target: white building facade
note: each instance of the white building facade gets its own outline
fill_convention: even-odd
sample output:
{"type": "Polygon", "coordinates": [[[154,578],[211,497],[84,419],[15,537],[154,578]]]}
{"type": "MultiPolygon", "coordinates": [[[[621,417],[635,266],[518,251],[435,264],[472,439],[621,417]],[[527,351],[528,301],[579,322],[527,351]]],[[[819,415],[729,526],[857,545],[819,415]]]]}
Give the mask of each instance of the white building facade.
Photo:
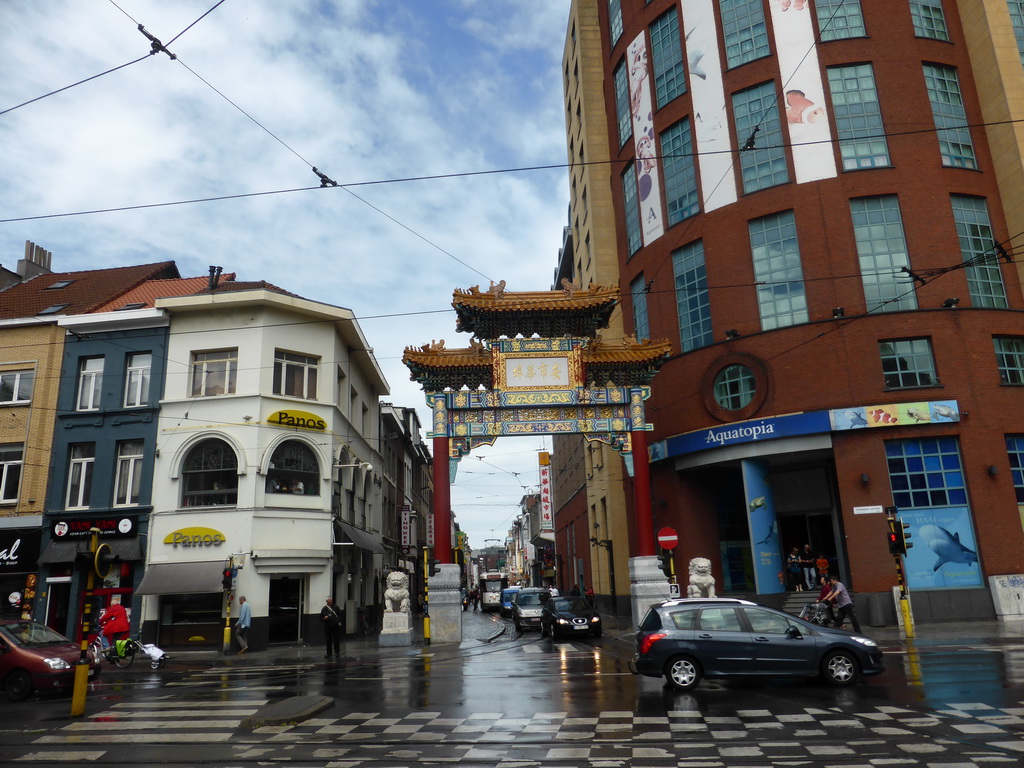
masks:
{"type": "Polygon", "coordinates": [[[143,596],[143,631],[165,646],[227,646],[225,630],[238,614],[238,596],[246,596],[254,619],[248,642],[256,649],[275,643],[322,641],[319,613],[328,595],[344,610],[347,631],[357,628],[357,611],[380,600],[384,559],[378,398],[388,394],[388,385],[351,311],[266,288],[235,289],[156,301],[171,317],[166,376],[159,421],[146,575],[137,593],[143,596]]]}

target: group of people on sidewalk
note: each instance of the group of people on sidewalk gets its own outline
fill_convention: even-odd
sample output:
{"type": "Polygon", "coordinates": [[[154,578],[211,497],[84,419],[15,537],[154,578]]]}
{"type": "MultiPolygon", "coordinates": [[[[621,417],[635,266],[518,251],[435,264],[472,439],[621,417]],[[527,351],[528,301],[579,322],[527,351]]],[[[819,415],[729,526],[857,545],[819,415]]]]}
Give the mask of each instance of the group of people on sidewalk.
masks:
{"type": "Polygon", "coordinates": [[[824,553],[816,554],[811,550],[810,544],[805,544],[802,550],[794,546],[787,558],[787,568],[790,585],[795,591],[812,591],[821,576],[828,579],[830,560],[824,553]]]}

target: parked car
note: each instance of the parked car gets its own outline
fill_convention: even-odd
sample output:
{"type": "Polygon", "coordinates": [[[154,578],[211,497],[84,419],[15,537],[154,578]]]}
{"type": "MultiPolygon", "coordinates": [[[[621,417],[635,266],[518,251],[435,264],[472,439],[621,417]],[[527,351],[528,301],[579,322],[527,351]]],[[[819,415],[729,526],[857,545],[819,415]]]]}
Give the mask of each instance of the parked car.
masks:
{"type": "MultiPolygon", "coordinates": [[[[21,619],[0,620],[0,681],[8,698],[12,701],[25,700],[35,690],[48,690],[73,687],[75,668],[80,658],[80,647],[61,634],[38,622],[21,619]]],[[[86,651],[89,664],[88,678],[93,681],[100,672],[100,662],[90,651],[86,651]]]]}
{"type": "Polygon", "coordinates": [[[520,631],[527,629],[540,629],[543,604],[550,596],[549,590],[538,588],[523,588],[517,594],[513,614],[513,619],[516,629],[520,631]]]}
{"type": "Polygon", "coordinates": [[[863,675],[875,675],[885,670],[882,653],[875,642],[866,637],[839,629],[817,626],[783,612],[743,600],[720,598],[672,599],[651,607],[636,631],[636,654],[629,664],[635,674],[656,677],[664,676],[671,686],[684,690],[693,689],[703,677],[752,676],[820,676],[829,683],[841,686],[853,684],[863,675]]]}
{"type": "Polygon", "coordinates": [[[542,635],[551,635],[554,640],[561,634],[577,635],[582,634],[589,634],[595,637],[600,637],[602,633],[601,617],[592,603],[585,598],[576,596],[568,597],[552,597],[545,602],[542,610],[541,627],[542,635]]]}
{"type": "Polygon", "coordinates": [[[500,598],[500,605],[499,609],[501,618],[513,618],[514,607],[516,595],[520,590],[520,586],[513,586],[502,590],[500,598]]]}

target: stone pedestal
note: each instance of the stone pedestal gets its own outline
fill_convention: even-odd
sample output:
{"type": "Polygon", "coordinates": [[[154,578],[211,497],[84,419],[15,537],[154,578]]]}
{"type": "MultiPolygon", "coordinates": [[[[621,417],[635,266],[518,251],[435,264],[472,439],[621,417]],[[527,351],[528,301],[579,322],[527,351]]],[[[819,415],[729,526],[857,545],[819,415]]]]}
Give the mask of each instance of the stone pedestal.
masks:
{"type": "Polygon", "coordinates": [[[461,643],[463,638],[462,629],[462,607],[460,583],[460,567],[455,564],[441,564],[437,575],[428,578],[428,594],[430,643],[461,643]]]}
{"type": "Polygon", "coordinates": [[[642,556],[629,559],[630,589],[632,620],[633,626],[637,627],[651,605],[672,598],[671,587],[667,578],[662,571],[657,556],[642,556]]]}
{"type": "Polygon", "coordinates": [[[413,631],[410,612],[384,612],[383,617],[383,628],[379,636],[379,647],[388,647],[411,646],[413,638],[413,631]]]}

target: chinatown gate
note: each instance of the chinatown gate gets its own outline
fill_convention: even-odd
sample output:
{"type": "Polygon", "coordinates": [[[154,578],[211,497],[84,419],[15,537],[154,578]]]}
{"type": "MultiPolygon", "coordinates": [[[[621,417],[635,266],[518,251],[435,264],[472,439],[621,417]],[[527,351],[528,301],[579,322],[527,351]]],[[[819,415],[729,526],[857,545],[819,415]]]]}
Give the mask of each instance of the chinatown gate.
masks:
{"type": "Polygon", "coordinates": [[[477,446],[493,444],[499,436],[562,434],[582,434],[589,440],[605,442],[621,454],[632,469],[636,540],[630,566],[632,613],[636,622],[640,607],[665,597],[665,579],[658,566],[650,496],[649,464],[644,403],[650,395],[649,382],[672,349],[667,341],[636,340],[632,336],[606,345],[599,336],[618,303],[619,288],[592,286],[585,290],[563,281],[564,291],[506,293],[503,281],[484,292],[477,287],[454,291],[452,304],[457,314],[457,331],[473,334],[468,348],[447,349],[444,340],[406,349],[402,360],[425,391],[432,415],[434,501],[435,557],[440,564],[438,575],[429,577],[431,639],[440,642],[462,641],[459,566],[452,564],[450,488],[459,460],[477,446]]]}

